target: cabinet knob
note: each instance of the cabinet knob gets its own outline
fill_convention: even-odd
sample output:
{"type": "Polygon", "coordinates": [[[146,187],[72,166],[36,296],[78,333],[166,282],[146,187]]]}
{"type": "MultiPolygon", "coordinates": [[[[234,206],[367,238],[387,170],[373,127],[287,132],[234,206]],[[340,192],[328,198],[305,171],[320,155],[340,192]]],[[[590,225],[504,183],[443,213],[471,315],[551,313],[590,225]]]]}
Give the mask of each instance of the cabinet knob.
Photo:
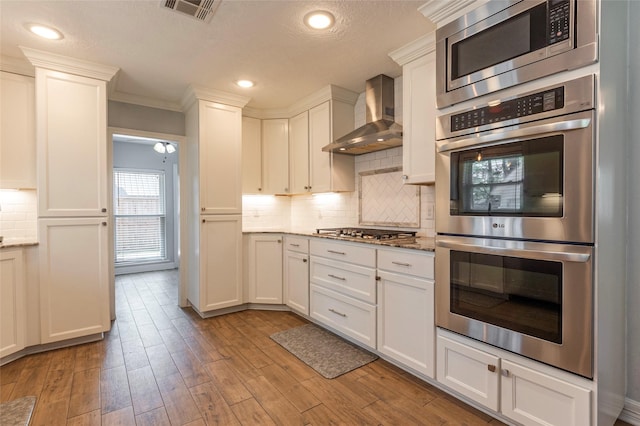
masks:
{"type": "Polygon", "coordinates": [[[203,207],[202,206],[201,211],[205,211],[205,207],[203,207]]]}
{"type": "Polygon", "coordinates": [[[206,222],[205,219],[202,219],[202,223],[205,223],[206,222]]]}
{"type": "Polygon", "coordinates": [[[380,281],[381,279],[381,277],[380,276],[376,276],[375,279],[376,281],[380,281]]]}
{"type": "Polygon", "coordinates": [[[490,364],[486,367],[488,367],[488,371],[493,372],[497,371],[496,370],[496,365],[490,364]]]}
{"type": "Polygon", "coordinates": [[[304,189],[307,190],[310,188],[308,186],[304,186],[304,189]]]}
{"type": "Polygon", "coordinates": [[[258,191],[262,191],[262,188],[258,188],[258,191]]]}
{"type": "Polygon", "coordinates": [[[106,208],[102,208],[101,211],[101,212],[106,213],[107,211],[107,209],[106,208]]]}
{"type": "Polygon", "coordinates": [[[501,372],[502,376],[507,377],[507,378],[511,376],[511,374],[509,370],[507,369],[502,369],[501,372]]]}
{"type": "Polygon", "coordinates": [[[302,260],[304,262],[302,263],[307,263],[308,260],[306,258],[302,260]]]}
{"type": "Polygon", "coordinates": [[[107,222],[105,221],[106,222],[102,222],[102,226],[107,226],[107,222]]]}
{"type": "Polygon", "coordinates": [[[285,187],[284,190],[284,192],[289,192],[289,188],[287,187],[285,187]]]}
{"type": "Polygon", "coordinates": [[[408,178],[408,175],[402,175],[402,179],[405,180],[409,179],[408,178]]]}
{"type": "Polygon", "coordinates": [[[282,241],[281,240],[278,240],[276,241],[280,244],[282,241]]]}

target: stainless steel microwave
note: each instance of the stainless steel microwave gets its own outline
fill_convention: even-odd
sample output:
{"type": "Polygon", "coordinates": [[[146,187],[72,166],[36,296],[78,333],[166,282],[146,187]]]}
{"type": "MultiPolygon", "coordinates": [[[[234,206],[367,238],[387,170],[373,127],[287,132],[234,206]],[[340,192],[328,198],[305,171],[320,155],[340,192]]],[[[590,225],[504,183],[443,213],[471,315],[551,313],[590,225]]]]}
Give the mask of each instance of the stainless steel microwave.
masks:
{"type": "Polygon", "coordinates": [[[477,9],[437,30],[436,34],[437,106],[443,108],[457,103],[552,74],[581,67],[597,61],[598,56],[597,37],[597,0],[509,0],[505,1],[490,1],[477,9]]]}

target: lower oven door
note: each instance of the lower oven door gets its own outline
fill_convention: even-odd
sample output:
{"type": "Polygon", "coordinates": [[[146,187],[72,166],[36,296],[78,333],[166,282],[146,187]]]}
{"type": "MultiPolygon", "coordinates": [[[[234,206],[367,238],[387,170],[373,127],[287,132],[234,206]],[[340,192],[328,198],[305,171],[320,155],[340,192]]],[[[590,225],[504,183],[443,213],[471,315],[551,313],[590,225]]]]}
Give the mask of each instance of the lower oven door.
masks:
{"type": "Polygon", "coordinates": [[[438,326],[536,360],[589,378],[593,377],[593,300],[592,267],[593,247],[589,246],[445,236],[437,236],[436,242],[436,322],[438,326]]]}

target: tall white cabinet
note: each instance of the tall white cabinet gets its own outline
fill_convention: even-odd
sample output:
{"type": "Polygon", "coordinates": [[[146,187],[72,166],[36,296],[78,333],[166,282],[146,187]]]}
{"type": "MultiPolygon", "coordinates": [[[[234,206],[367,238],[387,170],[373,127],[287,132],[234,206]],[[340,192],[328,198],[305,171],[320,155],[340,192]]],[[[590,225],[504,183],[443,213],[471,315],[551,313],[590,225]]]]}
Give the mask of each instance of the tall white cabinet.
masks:
{"type": "Polygon", "coordinates": [[[109,231],[107,152],[107,83],[118,70],[112,67],[74,59],[22,47],[26,56],[36,68],[36,127],[38,178],[38,196],[40,280],[41,343],[48,343],[101,333],[110,329],[109,302],[109,231]]]}
{"type": "Polygon", "coordinates": [[[248,98],[202,88],[191,88],[183,104],[186,120],[187,152],[187,166],[188,181],[194,183],[187,204],[192,207],[188,210],[187,250],[188,268],[186,276],[188,284],[187,300],[201,316],[207,316],[207,312],[236,306],[243,303],[242,284],[242,107],[248,102],[248,98]]]}

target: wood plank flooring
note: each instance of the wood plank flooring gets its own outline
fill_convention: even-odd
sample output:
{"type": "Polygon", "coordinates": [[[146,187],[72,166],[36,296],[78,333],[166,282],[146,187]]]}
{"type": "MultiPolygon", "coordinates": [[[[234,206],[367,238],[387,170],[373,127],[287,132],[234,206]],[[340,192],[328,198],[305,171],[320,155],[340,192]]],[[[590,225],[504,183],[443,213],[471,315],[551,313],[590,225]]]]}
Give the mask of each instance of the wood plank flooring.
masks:
{"type": "Polygon", "coordinates": [[[292,313],[265,311],[246,311],[203,320],[191,310],[177,307],[177,271],[118,276],[116,282],[117,319],[103,341],[27,356],[0,368],[0,402],[30,395],[38,397],[32,425],[267,425],[483,425],[503,424],[384,361],[379,360],[332,380],[325,379],[270,339],[272,333],[304,324],[306,320],[292,313]]]}

